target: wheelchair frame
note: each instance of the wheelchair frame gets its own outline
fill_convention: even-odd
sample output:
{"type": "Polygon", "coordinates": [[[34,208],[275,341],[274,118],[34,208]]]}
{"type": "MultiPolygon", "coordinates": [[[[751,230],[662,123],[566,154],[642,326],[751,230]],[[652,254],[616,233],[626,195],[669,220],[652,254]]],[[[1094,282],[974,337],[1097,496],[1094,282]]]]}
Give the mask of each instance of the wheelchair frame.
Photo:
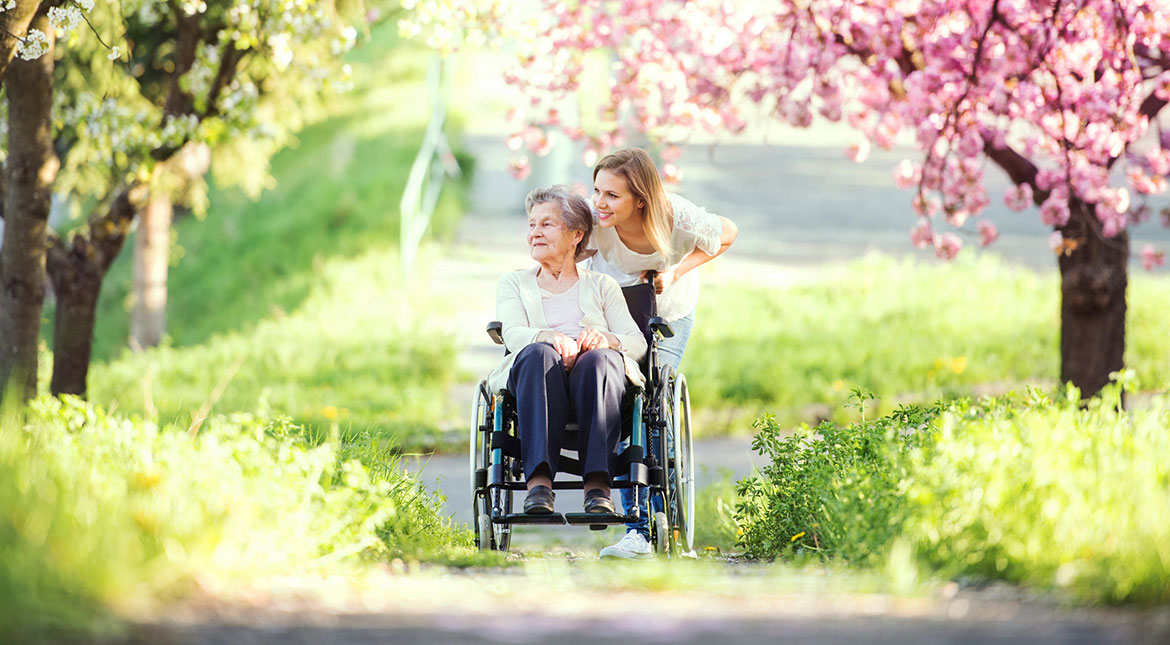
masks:
{"type": "MultiPolygon", "coordinates": [[[[655,316],[641,325],[649,340],[647,357],[642,367],[647,377],[645,387],[629,386],[622,400],[622,438],[628,438],[630,446],[611,459],[611,472],[627,474],[626,481],[613,480],[611,490],[649,488],[648,513],[655,507],[654,498],[660,499],[662,511],[654,512],[649,522],[652,543],[659,554],[674,558],[693,550],[695,496],[693,450],[689,395],[685,376],[659,364],[657,342],[674,334],[667,322],[655,316]]],[[[639,520],[639,510],[636,505],[632,513],[557,513],[540,515],[513,512],[513,495],[526,490],[520,458],[513,396],[509,391],[489,392],[485,380],[481,380],[472,401],[469,443],[469,459],[475,535],[480,550],[509,551],[513,524],[585,525],[595,530],[639,520]]],[[[562,454],[558,476],[575,473],[578,479],[553,481],[554,490],[583,489],[577,460],[562,454]]],[[[575,453],[576,424],[569,423],[561,452],[575,453]]],[[[501,322],[490,323],[487,332],[497,344],[503,345],[501,322]]],[[[628,301],[639,296],[638,290],[647,284],[622,289],[628,301]]]]}

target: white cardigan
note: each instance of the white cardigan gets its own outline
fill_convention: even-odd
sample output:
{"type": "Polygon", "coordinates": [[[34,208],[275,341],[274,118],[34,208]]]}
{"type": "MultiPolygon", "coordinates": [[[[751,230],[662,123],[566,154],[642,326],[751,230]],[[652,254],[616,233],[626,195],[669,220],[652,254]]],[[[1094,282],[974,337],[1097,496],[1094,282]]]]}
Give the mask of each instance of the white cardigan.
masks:
{"type": "MultiPolygon", "coordinates": [[[[519,351],[536,340],[539,333],[548,329],[536,276],[540,267],[506,273],[499,281],[497,289],[497,318],[503,325],[502,334],[505,345],[510,352],[499,366],[487,376],[489,390],[495,392],[505,388],[511,367],[519,351]]],[[[580,287],[580,305],[583,315],[580,325],[615,334],[619,339],[629,380],[637,386],[644,385],[645,380],[637,364],[647,353],[647,344],[644,336],[630,314],[620,287],[614,279],[606,275],[578,268],[580,287]]]]}

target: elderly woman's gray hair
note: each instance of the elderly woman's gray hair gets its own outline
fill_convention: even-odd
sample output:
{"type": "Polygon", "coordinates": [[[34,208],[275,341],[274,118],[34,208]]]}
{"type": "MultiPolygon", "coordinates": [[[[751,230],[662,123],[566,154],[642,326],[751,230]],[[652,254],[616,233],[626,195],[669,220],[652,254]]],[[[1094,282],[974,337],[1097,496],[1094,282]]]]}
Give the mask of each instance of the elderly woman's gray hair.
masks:
{"type": "Polygon", "coordinates": [[[580,261],[586,250],[593,226],[593,218],[591,209],[587,200],[583,197],[574,193],[565,185],[554,185],[549,187],[533,189],[527,196],[525,202],[526,213],[530,215],[535,206],[545,203],[555,203],[559,205],[562,220],[569,230],[583,231],[583,237],[576,247],[575,260],[580,261]]]}

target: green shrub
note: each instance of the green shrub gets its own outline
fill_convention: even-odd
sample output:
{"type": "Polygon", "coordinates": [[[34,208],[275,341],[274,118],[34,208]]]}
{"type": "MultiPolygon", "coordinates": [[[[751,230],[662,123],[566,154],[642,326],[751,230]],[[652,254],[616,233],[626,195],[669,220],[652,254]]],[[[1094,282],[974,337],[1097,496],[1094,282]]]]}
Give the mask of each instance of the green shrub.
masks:
{"type": "Polygon", "coordinates": [[[115,624],[111,617],[159,600],[294,572],[343,570],[361,558],[427,557],[455,546],[470,546],[467,532],[454,530],[439,514],[439,500],[424,491],[373,445],[339,445],[334,437],[306,439],[305,430],[282,420],[267,420],[248,415],[210,418],[196,436],[109,414],[80,400],[43,398],[33,402],[25,419],[10,410],[0,422],[0,634],[100,630],[115,624]]]}
{"type": "Polygon", "coordinates": [[[897,489],[905,468],[899,461],[900,455],[932,439],[930,433],[906,430],[925,427],[938,413],[938,408],[903,407],[891,415],[842,427],[826,420],[812,429],[806,424],[789,435],[770,413],[757,420],[753,449],[770,462],[758,473],[739,482],[736,521],[742,531],[741,545],[749,555],[765,558],[800,552],[816,552],[862,563],[881,552],[898,531],[904,508],[897,489]]]}
{"type": "Polygon", "coordinates": [[[764,417],[755,448],[773,461],[757,476],[740,481],[737,516],[745,549],[759,557],[810,555],[869,565],[886,556],[899,537],[913,545],[918,561],[943,575],[1005,580],[1042,588],[1066,588],[1083,600],[1103,602],[1164,602],[1170,599],[1170,459],[1170,396],[1156,396],[1147,407],[1129,412],[1119,410],[1120,385],[1112,385],[1098,398],[1082,402],[1074,391],[1054,401],[1036,391],[935,406],[928,409],[906,408],[870,423],[857,423],[843,428],[827,422],[783,439],[771,418],[764,417]]]}

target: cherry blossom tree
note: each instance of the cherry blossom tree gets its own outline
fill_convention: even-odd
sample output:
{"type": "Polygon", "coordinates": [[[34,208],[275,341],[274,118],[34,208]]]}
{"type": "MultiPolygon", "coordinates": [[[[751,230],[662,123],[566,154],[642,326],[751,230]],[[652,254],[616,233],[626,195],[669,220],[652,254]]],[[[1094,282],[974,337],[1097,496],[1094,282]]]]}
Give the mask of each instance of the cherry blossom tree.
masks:
{"type": "MultiPolygon", "coordinates": [[[[954,231],[972,231],[984,245],[993,244],[998,234],[992,222],[978,218],[990,199],[1001,198],[1014,210],[1033,208],[1051,229],[1061,275],[1061,379],[1094,394],[1123,363],[1130,226],[1152,217],[1148,197],[1165,193],[1170,172],[1170,137],[1158,119],[1170,96],[1170,3],[1166,0],[790,0],[732,3],[719,0],[540,0],[523,12],[527,22],[507,22],[508,10],[489,0],[424,1],[402,28],[449,50],[474,35],[480,40],[505,39],[520,55],[506,79],[531,97],[511,144],[519,151],[513,169],[524,172],[528,151],[539,155],[545,133],[551,128],[585,141],[588,158],[642,134],[663,147],[667,180],[675,170],[669,160],[695,131],[741,131],[754,111],[801,128],[818,118],[844,122],[859,131],[859,141],[847,153],[862,162],[871,148],[912,141],[921,154],[893,168],[893,182],[912,191],[911,203],[917,216],[910,241],[948,259],[960,252],[964,238],[954,231]],[[586,91],[581,82],[599,51],[607,57],[608,88],[593,92],[598,114],[566,115],[561,110],[567,99],[586,91]],[[989,166],[1007,175],[1012,185],[1004,196],[988,196],[983,177],[989,166]]],[[[1147,246],[1139,254],[1147,268],[1163,263],[1164,253],[1147,246]]],[[[1170,212],[1160,212],[1161,223],[1170,226],[1170,212]]]]}
{"type": "MultiPolygon", "coordinates": [[[[15,48],[18,62],[38,62],[51,71],[41,77],[41,87],[52,103],[37,106],[36,118],[52,121],[52,135],[37,140],[37,150],[51,158],[56,175],[40,173],[45,199],[35,204],[37,222],[48,216],[48,190],[72,203],[85,216],[82,223],[60,233],[41,227],[26,239],[12,237],[28,218],[6,207],[4,251],[20,255],[27,274],[39,274],[43,290],[45,267],[55,295],[53,393],[85,394],[98,295],[107,270],[120,252],[136,218],[175,198],[198,207],[205,202],[203,176],[209,154],[215,158],[220,183],[258,190],[266,176],[267,159],[309,117],[320,110],[326,94],[347,84],[341,55],[353,45],[357,34],[333,2],[306,0],[133,0],[95,5],[92,0],[53,2],[41,2],[36,18],[15,48]]],[[[6,94],[9,117],[7,166],[14,166],[17,142],[28,124],[13,120],[22,95],[13,91],[10,78],[6,94]]],[[[35,334],[23,333],[19,345],[25,357],[19,368],[29,379],[26,395],[35,389],[35,334]]],[[[169,245],[169,209],[162,209],[163,227],[147,226],[140,233],[162,231],[161,256],[164,263],[169,245]]],[[[40,303],[26,299],[20,307],[0,305],[0,310],[35,316],[39,331],[40,303]]],[[[7,204],[32,205],[32,201],[9,194],[7,204]]],[[[0,379],[7,374],[0,356],[0,379]]],[[[6,334],[0,315],[0,338],[6,334]]]]}

